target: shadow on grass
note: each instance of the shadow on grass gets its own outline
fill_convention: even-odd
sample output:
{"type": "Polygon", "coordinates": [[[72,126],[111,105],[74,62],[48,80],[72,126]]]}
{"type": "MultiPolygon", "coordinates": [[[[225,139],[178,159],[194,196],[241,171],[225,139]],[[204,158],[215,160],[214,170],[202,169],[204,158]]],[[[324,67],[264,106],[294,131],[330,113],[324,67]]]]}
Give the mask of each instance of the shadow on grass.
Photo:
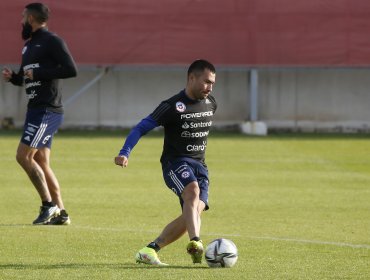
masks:
{"type": "Polygon", "coordinates": [[[163,266],[154,266],[142,264],[124,263],[118,263],[114,264],[110,263],[72,263],[50,264],[28,264],[11,263],[7,264],[0,264],[0,270],[37,270],[72,269],[89,269],[93,268],[106,269],[129,269],[127,270],[136,269],[209,269],[209,267],[203,266],[179,266],[175,265],[163,266]]]}

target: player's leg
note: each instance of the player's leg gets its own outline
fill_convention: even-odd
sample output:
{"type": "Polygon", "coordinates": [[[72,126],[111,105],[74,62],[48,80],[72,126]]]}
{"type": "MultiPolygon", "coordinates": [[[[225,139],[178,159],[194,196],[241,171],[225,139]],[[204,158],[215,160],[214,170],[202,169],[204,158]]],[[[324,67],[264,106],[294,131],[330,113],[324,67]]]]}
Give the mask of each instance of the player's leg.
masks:
{"type": "MultiPolygon", "coordinates": [[[[166,184],[180,199],[181,206],[184,207],[184,202],[182,194],[189,185],[189,190],[185,196],[186,204],[191,204],[191,207],[186,206],[187,210],[174,220],[167,225],[159,236],[136,254],[136,258],[137,262],[149,264],[163,265],[158,258],[157,252],[162,248],[175,241],[185,234],[187,230],[187,224],[190,224],[191,231],[191,235],[199,234],[200,228],[200,213],[205,209],[205,203],[199,199],[200,193],[196,191],[196,195],[191,194],[191,188],[197,185],[197,180],[193,173],[193,171],[189,165],[185,162],[177,162],[164,168],[163,174],[166,184]],[[192,200],[196,200],[194,201],[190,202],[192,200]]],[[[201,241],[195,241],[198,243],[201,245],[201,241]]]]}
{"type": "Polygon", "coordinates": [[[22,143],[19,143],[16,156],[17,161],[25,171],[39,194],[42,201],[47,201],[51,202],[52,200],[48,188],[44,172],[43,171],[39,164],[35,161],[34,157],[38,150],[36,148],[32,148],[22,143]]]}
{"type": "Polygon", "coordinates": [[[40,213],[38,217],[33,221],[33,224],[44,224],[59,212],[58,208],[53,202],[48,188],[47,183],[43,169],[40,166],[35,160],[34,157],[37,152],[37,149],[30,147],[25,144],[21,142],[18,147],[16,157],[18,163],[20,164],[27,174],[38,193],[42,202],[42,206],[40,208],[40,213]]]}
{"type": "Polygon", "coordinates": [[[157,254],[159,250],[178,239],[186,233],[186,228],[185,221],[182,215],[181,215],[167,225],[156,239],[145,247],[140,250],[136,255],[136,260],[138,263],[142,263],[156,265],[168,265],[161,262],[159,259],[157,254]]]}
{"type": "Polygon", "coordinates": [[[191,240],[197,237],[199,241],[200,231],[200,215],[198,211],[199,199],[200,190],[199,189],[198,182],[194,181],[185,186],[184,190],[181,196],[183,201],[183,211],[182,215],[184,218],[186,227],[190,240],[191,240]]]}
{"type": "Polygon", "coordinates": [[[67,225],[71,223],[70,217],[66,211],[63,203],[61,193],[61,189],[58,181],[53,171],[50,166],[50,156],[51,150],[47,147],[43,147],[38,150],[34,157],[36,161],[40,166],[44,172],[48,188],[53,202],[58,206],[60,210],[60,214],[52,218],[47,224],[54,225],[67,225]]]}
{"type": "Polygon", "coordinates": [[[185,221],[183,215],[181,215],[167,225],[162,231],[160,235],[154,240],[154,243],[157,244],[160,249],[161,249],[177,240],[186,233],[186,226],[185,221]]]}
{"type": "Polygon", "coordinates": [[[51,112],[44,109],[36,109],[32,110],[28,110],[25,122],[23,134],[17,152],[17,160],[27,173],[38,192],[42,201],[42,205],[40,209],[40,214],[37,219],[32,223],[37,224],[46,224],[52,217],[59,215],[60,210],[57,205],[53,202],[54,198],[50,192],[48,184],[50,177],[45,168],[45,161],[48,160],[48,156],[43,152],[45,148],[50,148],[53,135],[61,124],[63,119],[63,115],[51,112]]]}
{"type": "MultiPolygon", "coordinates": [[[[202,211],[205,209],[205,203],[199,199],[199,191],[196,190],[197,196],[194,204],[194,200],[191,193],[189,196],[189,192],[186,192],[189,184],[183,192],[182,197],[184,201],[183,206],[183,214],[190,240],[187,246],[187,251],[191,256],[193,263],[201,263],[204,250],[202,242],[200,238],[201,216],[202,211]],[[189,230],[193,230],[192,232],[189,230]]],[[[199,190],[198,183],[196,185],[199,190]]],[[[187,190],[192,190],[190,188],[187,190]]]]}
{"type": "MultiPolygon", "coordinates": [[[[187,232],[185,219],[183,214],[181,214],[181,215],[165,226],[160,235],[151,243],[148,245],[154,245],[153,249],[161,249],[170,244],[174,242],[184,235],[187,232]]],[[[200,201],[198,205],[197,210],[200,216],[205,207],[204,201],[200,201]]],[[[200,225],[200,217],[199,220],[198,224],[200,225]]]]}
{"type": "Polygon", "coordinates": [[[191,165],[195,175],[198,181],[190,183],[186,186],[181,196],[183,201],[183,214],[186,221],[187,228],[189,235],[190,241],[187,246],[187,251],[191,256],[193,263],[201,263],[203,255],[204,250],[202,242],[200,238],[201,218],[201,213],[209,208],[208,205],[208,170],[202,164],[196,163],[192,163],[191,165]]]}
{"type": "Polygon", "coordinates": [[[44,173],[47,184],[48,189],[53,202],[61,209],[64,209],[63,201],[62,201],[59,183],[53,171],[50,166],[50,149],[45,147],[43,147],[38,150],[34,157],[35,160],[39,166],[40,166],[44,173]]]}

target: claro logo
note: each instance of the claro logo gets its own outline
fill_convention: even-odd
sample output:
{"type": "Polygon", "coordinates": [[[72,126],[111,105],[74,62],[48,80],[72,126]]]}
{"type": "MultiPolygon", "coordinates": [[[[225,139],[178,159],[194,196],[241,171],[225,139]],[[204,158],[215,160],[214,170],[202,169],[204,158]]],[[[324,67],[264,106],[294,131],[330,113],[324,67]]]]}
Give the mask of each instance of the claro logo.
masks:
{"type": "Polygon", "coordinates": [[[206,140],[205,142],[204,140],[202,145],[188,145],[186,146],[186,150],[190,152],[195,151],[205,151],[207,144],[206,140]]]}

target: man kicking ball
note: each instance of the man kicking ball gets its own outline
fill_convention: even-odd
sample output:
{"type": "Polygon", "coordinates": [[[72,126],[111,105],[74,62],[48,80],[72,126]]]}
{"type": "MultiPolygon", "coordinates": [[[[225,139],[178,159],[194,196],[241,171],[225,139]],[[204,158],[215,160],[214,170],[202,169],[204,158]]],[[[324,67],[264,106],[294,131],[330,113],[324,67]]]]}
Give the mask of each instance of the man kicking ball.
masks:
{"type": "Polygon", "coordinates": [[[204,249],[200,236],[201,221],[200,216],[203,210],[208,210],[208,190],[209,186],[208,171],[205,162],[205,152],[207,145],[207,139],[217,104],[211,93],[215,81],[216,71],[214,66],[206,60],[195,60],[188,69],[186,88],[170,98],[164,101],[148,116],[139,122],[130,132],[123,146],[115,160],[115,164],[123,167],[127,167],[130,153],[141,137],[156,127],[164,126],[164,142],[161,160],[163,175],[166,184],[179,198],[182,209],[181,215],[167,225],[159,236],[136,254],[136,262],[154,265],[167,265],[159,260],[157,252],[178,239],[187,232],[190,240],[187,246],[187,252],[191,255],[193,263],[201,263],[204,249]]]}

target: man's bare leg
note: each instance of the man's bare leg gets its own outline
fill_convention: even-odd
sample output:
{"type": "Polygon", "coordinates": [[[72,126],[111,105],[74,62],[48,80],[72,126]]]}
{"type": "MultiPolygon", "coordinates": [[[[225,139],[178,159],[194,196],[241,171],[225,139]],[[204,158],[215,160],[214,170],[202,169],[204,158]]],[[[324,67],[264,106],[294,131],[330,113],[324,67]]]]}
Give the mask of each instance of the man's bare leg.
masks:
{"type": "Polygon", "coordinates": [[[48,189],[53,202],[61,209],[64,209],[64,205],[61,196],[61,191],[59,183],[53,171],[50,166],[50,149],[48,148],[42,148],[38,150],[38,151],[35,155],[34,159],[39,165],[42,169],[44,173],[47,184],[48,189]]]}

